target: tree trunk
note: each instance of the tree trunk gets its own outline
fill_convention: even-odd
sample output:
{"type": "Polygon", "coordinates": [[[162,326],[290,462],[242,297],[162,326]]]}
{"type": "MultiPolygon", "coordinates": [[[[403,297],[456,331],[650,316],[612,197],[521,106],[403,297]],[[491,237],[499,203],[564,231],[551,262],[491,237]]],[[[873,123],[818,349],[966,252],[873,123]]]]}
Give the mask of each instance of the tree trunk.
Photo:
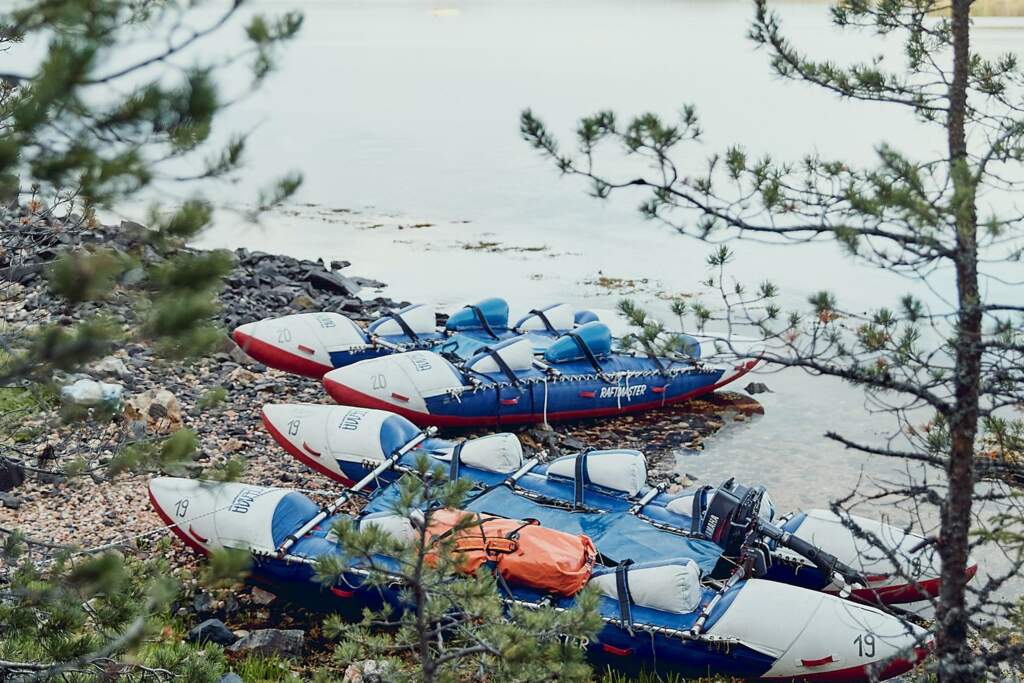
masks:
{"type": "Polygon", "coordinates": [[[958,249],[955,260],[958,294],[958,323],[955,351],[954,402],[947,416],[950,440],[948,468],[948,490],[942,507],[939,552],[942,563],[942,581],[937,612],[938,629],[936,646],[940,681],[963,682],[974,680],[968,643],[968,613],[965,598],[971,512],[973,497],[973,461],[978,422],[982,319],[978,283],[976,184],[968,164],[965,133],[968,75],[970,55],[969,30],[971,0],[952,0],[952,23],[954,59],[953,76],[949,90],[949,109],[947,123],[949,158],[954,190],[952,202],[955,210],[958,249]]]}

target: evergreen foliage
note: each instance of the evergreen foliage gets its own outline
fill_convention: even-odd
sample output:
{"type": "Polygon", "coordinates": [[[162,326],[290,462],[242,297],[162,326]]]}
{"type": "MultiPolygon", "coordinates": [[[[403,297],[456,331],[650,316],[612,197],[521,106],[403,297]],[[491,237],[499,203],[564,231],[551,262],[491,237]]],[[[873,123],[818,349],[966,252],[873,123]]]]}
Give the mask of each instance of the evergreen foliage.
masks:
{"type": "MultiPolygon", "coordinates": [[[[994,477],[1020,480],[1019,417],[1014,410],[1024,403],[1024,309],[1017,298],[999,296],[1011,283],[1005,278],[1024,253],[1020,217],[1006,198],[1022,188],[1021,163],[1024,158],[1024,73],[1015,54],[986,57],[971,50],[971,0],[839,0],[830,12],[835,27],[884,41],[900,41],[903,62],[895,65],[881,55],[861,63],[846,64],[805,54],[785,36],[779,15],[763,0],[755,0],[749,38],[766,53],[773,72],[783,79],[809,83],[845,99],[871,102],[908,111],[922,124],[942,134],[947,149],[933,157],[899,147],[898,141],[879,142],[872,165],[861,167],[813,152],[792,161],[756,156],[739,144],[696,161],[692,150],[704,131],[694,106],[686,105],[672,118],[646,112],[627,120],[607,110],[579,120],[573,150],[565,148],[530,109],[521,114],[521,135],[564,174],[584,178],[597,198],[630,191],[641,193],[640,213],[685,235],[718,242],[729,239],[775,239],[781,243],[832,240],[843,253],[868,266],[900,273],[913,280],[950,285],[956,297],[924,300],[908,294],[865,313],[845,310],[837,294],[825,291],[810,296],[807,309],[783,315],[775,305],[753,314],[725,301],[723,320],[752,326],[769,345],[768,362],[841,378],[866,389],[873,404],[891,409],[907,427],[908,446],[854,442],[835,432],[826,436],[864,452],[926,464],[942,473],[881,491],[874,497],[936,507],[941,524],[933,539],[942,561],[942,587],[936,606],[937,652],[930,665],[940,681],[964,681],[1003,676],[1003,664],[1020,656],[1020,640],[1002,639],[1000,647],[976,652],[969,640],[1007,607],[995,594],[1022,567],[1020,553],[1010,553],[1012,570],[969,587],[964,570],[973,546],[995,540],[990,530],[979,536],[971,534],[975,496],[1013,506],[1013,494],[974,489],[977,481],[994,477]],[[603,158],[615,153],[646,163],[649,172],[619,178],[603,169],[603,158]],[[933,417],[925,428],[914,427],[913,410],[929,410],[933,417]]],[[[1000,536],[1019,534],[1020,514],[1004,519],[1000,536]]],[[[713,317],[710,308],[689,307],[700,328],[713,317]]],[[[761,293],[774,295],[776,287],[765,284],[761,293]]]]}
{"type": "MultiPolygon", "coordinates": [[[[23,224],[5,226],[13,239],[59,226],[69,234],[97,227],[96,211],[145,198],[148,191],[171,184],[182,187],[234,178],[243,164],[246,136],[234,136],[218,150],[213,143],[214,123],[239,94],[225,95],[217,76],[232,65],[248,61],[250,78],[245,91],[255,90],[272,70],[278,49],[298,32],[303,17],[295,12],[272,17],[249,12],[239,50],[210,57],[216,36],[238,29],[248,0],[227,3],[168,0],[23,0],[5,5],[0,16],[0,51],[14,55],[23,47],[43,47],[42,56],[23,71],[0,73],[0,191],[5,201],[22,206],[23,224]]],[[[143,561],[108,549],[81,551],[2,529],[0,563],[0,680],[166,680],[215,681],[228,668],[218,648],[199,649],[168,636],[169,610],[180,589],[160,559],[143,561]]],[[[213,325],[216,292],[232,264],[227,252],[187,253],[181,248],[211,224],[214,208],[197,192],[175,208],[152,207],[147,227],[122,223],[127,251],[93,246],[64,250],[47,272],[52,294],[66,302],[67,311],[102,310],[102,301],[114,291],[133,297],[135,319],[125,320],[99,314],[78,315],[78,321],[25,329],[7,325],[0,331],[0,380],[39,394],[56,370],[73,371],[129,341],[150,343],[170,357],[204,353],[223,341],[223,332],[213,325]]],[[[131,442],[97,472],[80,461],[70,463],[65,474],[101,478],[137,471],[180,471],[193,457],[196,436],[183,429],[165,438],[131,442]]],[[[264,210],[292,195],[302,178],[291,173],[260,194],[255,203],[264,210]]],[[[216,583],[245,569],[236,557],[215,555],[208,579],[216,583]]],[[[222,476],[238,477],[237,463],[222,476]]]]}
{"type": "MultiPolygon", "coordinates": [[[[483,569],[468,577],[458,570],[462,560],[453,543],[454,534],[445,540],[432,539],[427,530],[437,509],[460,509],[472,484],[467,479],[447,480],[444,470],[420,455],[414,471],[396,482],[399,492],[391,511],[407,519],[423,515],[412,541],[399,540],[374,524],[361,529],[345,518],[332,529],[346,552],[345,558],[327,557],[318,563],[318,573],[325,585],[334,585],[354,561],[367,570],[366,584],[381,588],[398,583],[401,587],[401,610],[390,604],[379,611],[366,610],[360,622],[350,623],[334,616],[325,623],[326,634],[340,641],[333,656],[342,663],[371,659],[387,662],[391,670],[388,680],[425,682],[471,680],[508,681],[588,681],[592,676],[578,644],[592,638],[601,625],[596,594],[586,588],[576,596],[576,606],[565,611],[552,607],[532,608],[503,602],[503,589],[493,574],[483,569]]],[[[467,517],[455,530],[471,529],[475,521],[467,517]]]]}

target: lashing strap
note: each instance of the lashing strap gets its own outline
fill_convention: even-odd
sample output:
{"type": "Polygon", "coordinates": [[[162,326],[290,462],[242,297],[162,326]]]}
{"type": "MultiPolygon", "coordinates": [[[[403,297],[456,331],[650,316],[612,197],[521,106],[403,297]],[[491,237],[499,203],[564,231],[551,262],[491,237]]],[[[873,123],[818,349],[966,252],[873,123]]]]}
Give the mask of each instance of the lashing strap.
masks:
{"type": "Polygon", "coordinates": [[[454,549],[457,552],[483,551],[489,555],[496,554],[509,554],[515,552],[518,548],[518,541],[512,539],[496,537],[497,538],[490,538],[474,536],[463,536],[455,540],[454,549]]]}
{"type": "Polygon", "coordinates": [[[498,351],[489,347],[485,347],[484,351],[492,358],[499,368],[506,376],[512,385],[519,386],[520,384],[518,377],[498,351]]]}
{"type": "Polygon", "coordinates": [[[633,564],[633,560],[627,559],[619,563],[615,568],[616,578],[616,590],[618,599],[620,616],[621,623],[632,636],[633,634],[633,623],[631,611],[631,598],[629,590],[628,575],[629,566],[633,564]]]}
{"type": "Polygon", "coordinates": [[[576,333],[571,331],[566,333],[569,337],[573,338],[578,347],[598,374],[603,375],[603,370],[598,360],[584,339],[576,333]]]}
{"type": "Polygon", "coordinates": [[[459,442],[454,448],[451,457],[449,471],[449,480],[454,481],[459,478],[459,474],[461,465],[461,455],[465,442],[459,442]]]}
{"type": "Polygon", "coordinates": [[[691,534],[700,536],[701,518],[703,514],[704,500],[706,493],[713,487],[706,485],[698,488],[693,497],[691,516],[691,534]]]}
{"type": "Polygon", "coordinates": [[[414,342],[419,341],[419,337],[415,331],[413,330],[399,313],[396,312],[389,315],[388,317],[396,322],[402,330],[404,335],[410,338],[414,342]]]}
{"type": "Polygon", "coordinates": [[[588,448],[575,456],[574,467],[574,509],[582,507],[584,502],[585,483],[586,475],[586,461],[587,457],[592,450],[588,448]]]}
{"type": "Polygon", "coordinates": [[[466,307],[473,311],[478,320],[485,332],[495,340],[499,339],[498,335],[493,330],[489,324],[483,311],[477,305],[467,305],[466,307]]]}
{"type": "Polygon", "coordinates": [[[533,309],[529,311],[529,313],[536,316],[540,319],[547,331],[554,334],[558,334],[558,332],[544,312],[544,311],[537,309],[533,309]]]}

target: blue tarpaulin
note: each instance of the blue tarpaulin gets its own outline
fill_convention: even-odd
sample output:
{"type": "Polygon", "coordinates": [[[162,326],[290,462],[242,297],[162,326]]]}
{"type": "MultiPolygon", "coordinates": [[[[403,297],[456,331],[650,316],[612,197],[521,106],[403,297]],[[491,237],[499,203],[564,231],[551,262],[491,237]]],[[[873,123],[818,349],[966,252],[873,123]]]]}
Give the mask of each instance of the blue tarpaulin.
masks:
{"type": "Polygon", "coordinates": [[[537,519],[543,526],[574,534],[585,534],[591,539],[600,553],[614,562],[630,559],[639,562],[685,558],[694,559],[704,573],[711,573],[720,556],[722,550],[713,542],[691,539],[659,529],[629,513],[623,512],[589,513],[542,505],[515,493],[507,487],[501,486],[479,496],[466,506],[468,510],[516,519],[537,519]]]}

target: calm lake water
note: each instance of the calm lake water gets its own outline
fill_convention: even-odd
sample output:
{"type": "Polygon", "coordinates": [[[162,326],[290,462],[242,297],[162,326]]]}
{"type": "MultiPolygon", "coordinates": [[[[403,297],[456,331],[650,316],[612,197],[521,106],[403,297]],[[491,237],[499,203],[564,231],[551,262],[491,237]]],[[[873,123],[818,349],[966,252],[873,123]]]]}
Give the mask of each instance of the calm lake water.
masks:
{"type": "MultiPolygon", "coordinates": [[[[302,169],[307,179],[296,202],[252,227],[227,210],[201,245],[281,251],[301,257],[351,260],[350,272],[384,280],[390,297],[449,305],[482,295],[505,295],[517,310],[556,300],[610,308],[625,293],[659,311],[665,294],[696,291],[710,247],[641,220],[635,209],[641,198],[624,194],[602,203],[587,196],[583,184],[563,178],[518,137],[518,112],[529,106],[568,140],[578,116],[609,107],[624,115],[649,110],[669,115],[685,103],[697,104],[706,132],[698,157],[739,141],[754,152],[796,158],[810,149],[856,162],[870,162],[880,140],[922,155],[943,148],[942,133],[919,126],[905,111],[839,100],[808,86],[781,82],[771,75],[765,55],[744,38],[752,10],[748,2],[639,0],[629,2],[516,0],[457,2],[307,0],[258,3],[259,10],[301,9],[306,15],[305,29],[263,91],[236,106],[223,129],[253,128],[249,169],[239,185],[204,188],[225,204],[244,206],[264,182],[288,169],[302,169]],[[596,283],[602,276],[627,281],[611,290],[596,283]]],[[[731,475],[767,485],[782,509],[824,505],[858,486],[869,493],[878,481],[906,481],[899,464],[845,450],[822,436],[829,429],[876,444],[898,430],[889,416],[871,413],[861,393],[835,381],[787,371],[760,376],[775,392],[761,396],[767,415],[724,431],[701,456],[680,459],[680,468],[712,483],[731,475]]],[[[894,302],[906,290],[934,298],[910,281],[862,267],[825,244],[786,247],[737,242],[734,274],[746,282],[774,280],[790,305],[821,289],[834,290],[850,310],[894,302]]],[[[899,44],[877,46],[864,37],[831,31],[824,4],[778,2],[790,38],[809,53],[852,62],[879,51],[898,60],[899,44]]],[[[983,53],[998,53],[1024,46],[1024,20],[1006,17],[978,19],[973,41],[983,53]]],[[[950,292],[949,276],[939,272],[930,283],[939,296],[950,292]]],[[[865,512],[905,520],[903,511],[890,507],[865,512]]],[[[997,553],[978,551],[989,567],[1004,566],[997,553]]],[[[613,156],[605,168],[624,170],[613,156]]]]}

